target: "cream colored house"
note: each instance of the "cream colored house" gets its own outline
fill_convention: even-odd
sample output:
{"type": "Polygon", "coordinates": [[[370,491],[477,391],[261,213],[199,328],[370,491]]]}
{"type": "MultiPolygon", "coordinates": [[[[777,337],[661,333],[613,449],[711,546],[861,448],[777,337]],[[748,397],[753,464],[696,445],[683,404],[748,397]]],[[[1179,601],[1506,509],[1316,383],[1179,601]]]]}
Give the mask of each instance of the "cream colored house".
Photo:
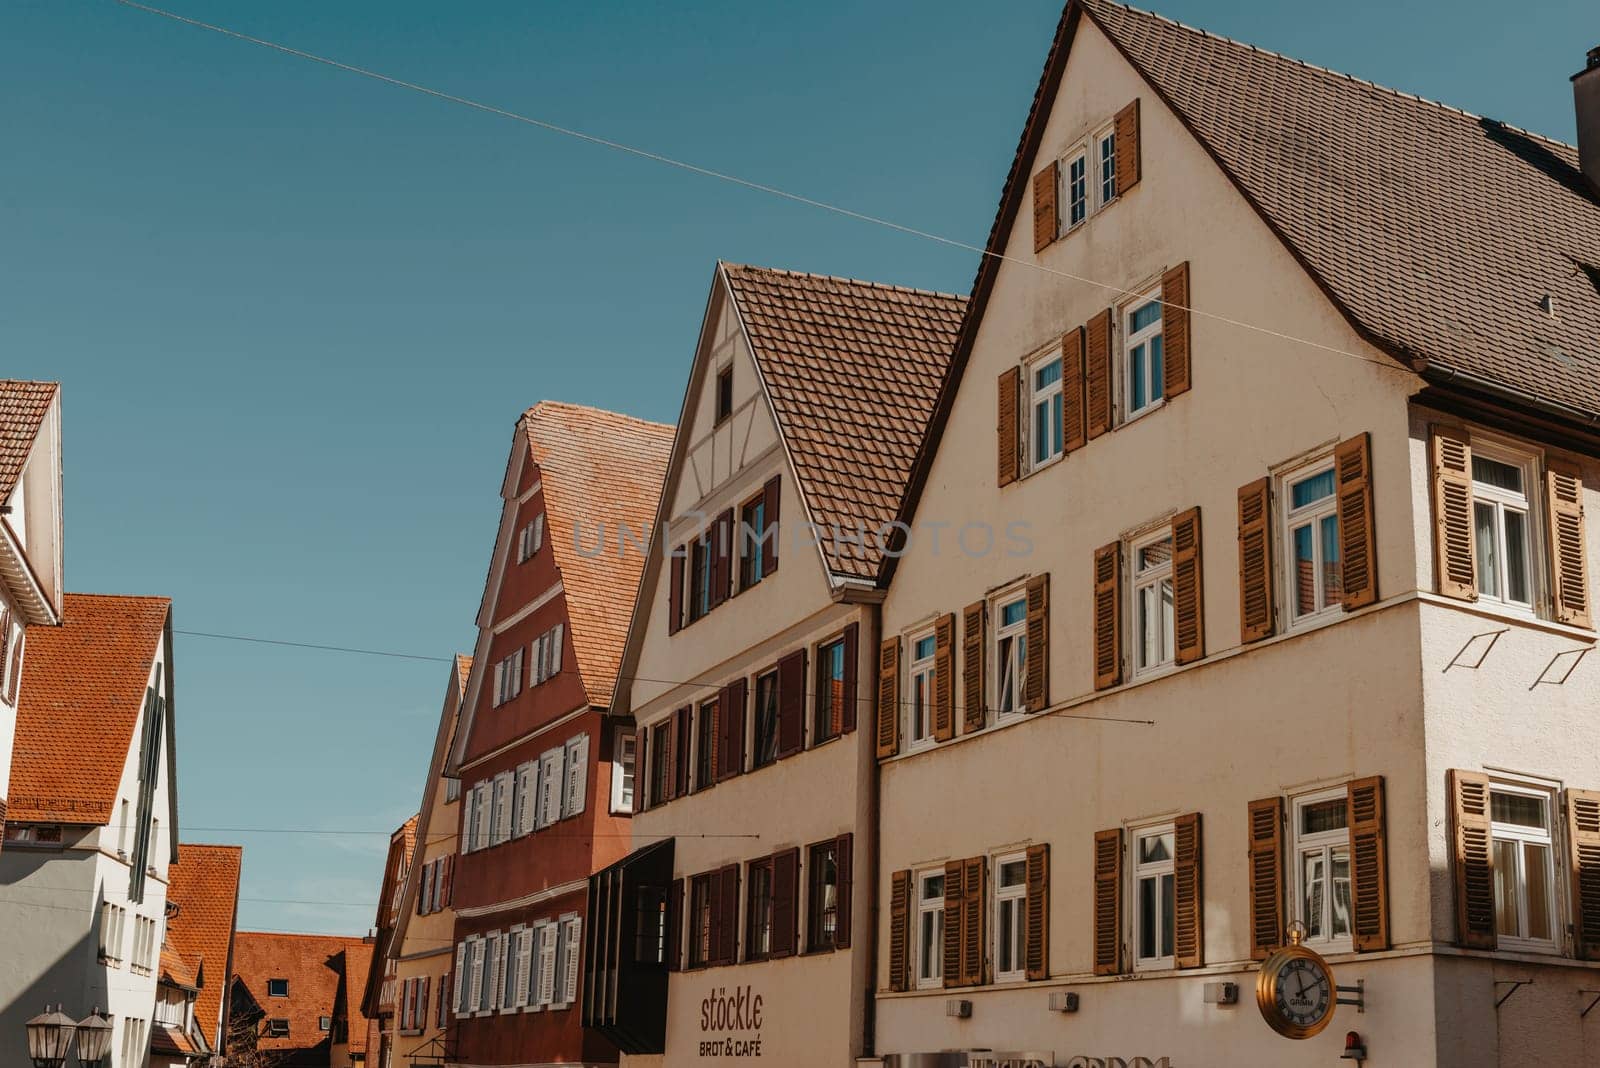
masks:
{"type": "Polygon", "coordinates": [[[912,527],[882,609],[876,1052],[891,1063],[1055,1065],[1324,1065],[1336,1061],[1353,1031],[1374,1065],[1599,1064],[1600,1014],[1587,1014],[1599,988],[1600,776],[1593,717],[1600,700],[1590,588],[1598,550],[1582,519],[1600,503],[1600,171],[1581,172],[1574,148],[1101,0],[1074,0],[1063,15],[1002,201],[963,335],[902,519],[912,527]],[[1338,1004],[1325,1031],[1296,1041],[1270,1029],[1254,999],[1258,964],[1296,922],[1363,1010],[1338,1004]],[[966,540],[940,555],[924,534],[937,524],[966,540]]]}
{"type": "Polygon", "coordinates": [[[870,683],[883,552],[878,530],[893,517],[948,360],[964,305],[962,298],[836,278],[718,264],[623,659],[614,714],[631,715],[638,726],[632,855],[591,878],[583,996],[585,1025],[616,1043],[628,1065],[686,1065],[719,1061],[773,1065],[847,1064],[870,1044],[874,839],[870,683]]]}

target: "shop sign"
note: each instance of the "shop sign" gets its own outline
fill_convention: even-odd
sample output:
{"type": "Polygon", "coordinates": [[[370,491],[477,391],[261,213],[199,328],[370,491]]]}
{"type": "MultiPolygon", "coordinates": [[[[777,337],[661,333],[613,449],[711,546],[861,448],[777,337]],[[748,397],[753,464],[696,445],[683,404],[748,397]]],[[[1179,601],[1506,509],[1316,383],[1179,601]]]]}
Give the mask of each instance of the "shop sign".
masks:
{"type": "Polygon", "coordinates": [[[699,1053],[700,1057],[760,1057],[762,1053],[762,1035],[764,998],[749,985],[731,988],[723,987],[714,988],[701,1004],[699,1053]]]}
{"type": "Polygon", "coordinates": [[[1140,1056],[1129,1058],[1115,1057],[1093,1057],[1080,1055],[1074,1057],[1067,1062],[1066,1068],[1174,1068],[1167,1056],[1154,1059],[1140,1056]]]}

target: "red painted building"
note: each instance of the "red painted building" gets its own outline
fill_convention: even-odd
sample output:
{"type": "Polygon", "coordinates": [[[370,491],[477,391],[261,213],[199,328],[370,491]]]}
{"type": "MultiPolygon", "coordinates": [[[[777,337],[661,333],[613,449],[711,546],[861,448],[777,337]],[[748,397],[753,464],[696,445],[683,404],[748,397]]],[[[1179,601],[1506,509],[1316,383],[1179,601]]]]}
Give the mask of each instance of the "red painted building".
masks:
{"type": "Polygon", "coordinates": [[[615,1062],[618,1054],[604,1039],[583,1029],[578,1003],[588,875],[628,853],[634,754],[631,722],[611,720],[608,711],[672,439],[672,427],[581,406],[541,402],[519,418],[502,487],[502,512],[478,620],[479,634],[463,712],[446,771],[461,780],[461,843],[453,878],[456,947],[450,995],[456,1020],[449,1038],[451,1065],[471,1066],[615,1062]]]}

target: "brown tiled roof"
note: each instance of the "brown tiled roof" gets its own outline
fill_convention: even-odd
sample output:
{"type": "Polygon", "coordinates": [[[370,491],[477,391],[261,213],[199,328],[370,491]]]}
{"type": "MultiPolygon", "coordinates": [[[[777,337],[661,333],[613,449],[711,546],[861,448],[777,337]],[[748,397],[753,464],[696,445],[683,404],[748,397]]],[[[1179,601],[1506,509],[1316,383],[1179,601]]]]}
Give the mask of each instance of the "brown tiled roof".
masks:
{"type": "Polygon", "coordinates": [[[241,846],[180,843],[177,861],[169,866],[167,900],[179,911],[167,923],[167,938],[173,948],[195,971],[200,982],[195,1009],[198,1027],[212,1048],[220,1048],[220,1014],[228,983],[229,956],[233,945],[242,862],[241,846]]]}
{"type": "Polygon", "coordinates": [[[672,442],[673,427],[590,407],[544,400],[526,411],[522,420],[532,459],[538,464],[546,506],[548,535],[561,576],[570,615],[571,643],[591,702],[604,706],[610,702],[644,558],[634,547],[619,555],[615,541],[623,524],[638,537],[653,523],[672,442]],[[606,532],[608,551],[586,556],[576,550],[575,533],[581,527],[584,548],[594,547],[601,524],[606,532]]]}
{"type": "Polygon", "coordinates": [[[47,820],[88,824],[108,823],[142,708],[150,670],[170,608],[169,598],[67,593],[65,597],[62,622],[59,627],[30,627],[27,632],[26,668],[22,677],[12,768],[9,820],[47,820]]]}
{"type": "MultiPolygon", "coordinates": [[[[311,1048],[331,1040],[330,1033],[319,1030],[319,1016],[334,1016],[340,984],[353,953],[366,945],[361,938],[304,934],[289,934],[239,931],[235,943],[235,976],[262,1010],[264,1019],[280,1018],[289,1020],[289,1036],[271,1039],[263,1033],[258,1044],[262,1050],[283,1051],[311,1048]],[[289,980],[287,998],[268,997],[267,982],[275,977],[289,980]]],[[[352,1037],[357,1025],[359,1008],[354,1006],[351,1017],[352,1037]]],[[[357,981],[364,979],[364,969],[357,981]]]]}
{"type": "MultiPolygon", "coordinates": [[[[849,279],[723,263],[723,268],[814,522],[819,528],[875,531],[895,517],[950,360],[966,304],[964,297],[849,279]]],[[[875,538],[868,537],[863,547],[846,546],[836,555],[827,553],[830,569],[846,577],[876,579],[883,557],[875,538]]]]}
{"type": "Polygon", "coordinates": [[[466,654],[456,654],[455,661],[460,696],[464,696],[470,675],[473,657],[466,654]]]}
{"type": "Polygon", "coordinates": [[[364,941],[348,945],[345,950],[344,965],[344,978],[341,987],[342,1003],[339,1007],[348,1024],[348,1042],[350,1053],[362,1053],[366,1052],[369,1027],[368,1018],[363,1014],[360,993],[364,988],[373,965],[375,945],[364,941]]]}
{"type": "Polygon", "coordinates": [[[0,379],[0,502],[4,502],[14,489],[46,414],[59,388],[59,383],[0,379]]]}
{"type": "Polygon", "coordinates": [[[197,989],[196,974],[190,964],[173,948],[169,938],[163,942],[159,959],[159,979],[164,982],[191,990],[197,989]]]}
{"type": "Polygon", "coordinates": [[[179,1028],[157,1023],[151,1031],[151,1051],[158,1054],[175,1055],[185,1055],[199,1052],[190,1036],[179,1028]]]}

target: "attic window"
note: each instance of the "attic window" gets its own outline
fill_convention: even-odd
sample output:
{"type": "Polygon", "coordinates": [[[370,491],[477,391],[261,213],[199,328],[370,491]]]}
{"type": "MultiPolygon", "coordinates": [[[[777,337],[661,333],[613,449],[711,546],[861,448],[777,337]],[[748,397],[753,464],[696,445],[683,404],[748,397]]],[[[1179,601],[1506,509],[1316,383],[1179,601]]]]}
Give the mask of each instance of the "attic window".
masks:
{"type": "Polygon", "coordinates": [[[267,985],[267,992],[269,997],[288,997],[288,980],[285,978],[269,978],[267,985]]]}
{"type": "Polygon", "coordinates": [[[285,1037],[289,1035],[289,1021],[285,1018],[272,1018],[267,1021],[267,1025],[266,1034],[270,1037],[285,1037]]]}
{"type": "Polygon", "coordinates": [[[716,415],[715,422],[719,425],[731,416],[733,404],[733,369],[731,365],[719,371],[717,379],[716,406],[716,415]]]}

